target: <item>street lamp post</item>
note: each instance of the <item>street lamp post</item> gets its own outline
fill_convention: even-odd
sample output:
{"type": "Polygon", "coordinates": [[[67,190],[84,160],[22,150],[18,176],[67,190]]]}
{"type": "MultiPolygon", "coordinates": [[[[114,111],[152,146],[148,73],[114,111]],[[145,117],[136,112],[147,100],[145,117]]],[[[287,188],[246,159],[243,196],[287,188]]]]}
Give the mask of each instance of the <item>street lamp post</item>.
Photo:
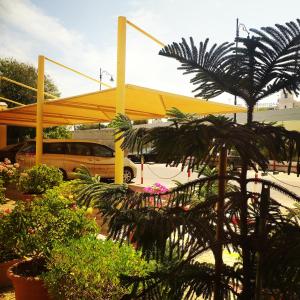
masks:
{"type": "MultiPolygon", "coordinates": [[[[239,32],[240,28],[244,31],[247,32],[249,38],[249,32],[246,27],[243,23],[239,23],[239,19],[237,17],[236,22],[236,35],[235,39],[236,45],[235,44],[236,50],[236,56],[237,56],[238,40],[239,36],[239,32]]],[[[235,94],[234,99],[234,104],[236,107],[237,103],[237,97],[235,94]]],[[[234,113],[234,122],[236,123],[237,119],[236,121],[236,113],[234,113]]]]}
{"type": "Polygon", "coordinates": [[[104,70],[103,71],[100,67],[100,77],[99,75],[100,81],[100,92],[102,88],[102,81],[103,75],[108,75],[106,76],[110,77],[110,81],[112,82],[114,81],[113,77],[108,71],[104,70]]]}

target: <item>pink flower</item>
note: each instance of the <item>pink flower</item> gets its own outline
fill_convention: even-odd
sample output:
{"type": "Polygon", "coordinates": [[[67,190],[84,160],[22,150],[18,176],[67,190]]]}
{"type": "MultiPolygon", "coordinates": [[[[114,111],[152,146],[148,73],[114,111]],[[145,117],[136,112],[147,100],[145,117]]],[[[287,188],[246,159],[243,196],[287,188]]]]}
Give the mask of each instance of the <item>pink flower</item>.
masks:
{"type": "Polygon", "coordinates": [[[153,191],[154,190],[150,187],[146,187],[142,190],[147,193],[152,193],[153,191]]]}
{"type": "Polygon", "coordinates": [[[153,186],[149,187],[145,187],[144,190],[144,192],[152,194],[156,194],[157,195],[165,193],[169,191],[169,189],[161,184],[159,183],[154,183],[153,186]]]}
{"type": "Polygon", "coordinates": [[[7,158],[5,158],[4,161],[5,164],[11,164],[11,161],[7,158]]]}
{"type": "Polygon", "coordinates": [[[5,214],[9,214],[13,211],[9,208],[8,208],[3,211],[5,214]]]}

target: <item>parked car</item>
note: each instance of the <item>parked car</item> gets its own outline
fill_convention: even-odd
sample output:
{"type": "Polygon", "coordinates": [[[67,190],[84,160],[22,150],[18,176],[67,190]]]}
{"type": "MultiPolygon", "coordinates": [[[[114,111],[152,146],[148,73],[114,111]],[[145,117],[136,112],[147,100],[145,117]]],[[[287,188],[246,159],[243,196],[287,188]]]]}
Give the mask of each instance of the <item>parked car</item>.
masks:
{"type": "Polygon", "coordinates": [[[0,161],[4,161],[5,158],[7,158],[13,163],[17,162],[16,161],[16,154],[21,148],[24,144],[26,142],[22,142],[20,143],[7,145],[6,147],[0,149],[0,161]]]}
{"type": "MultiPolygon", "coordinates": [[[[237,171],[237,169],[242,167],[242,162],[240,156],[231,154],[230,153],[227,157],[227,164],[228,168],[232,171],[237,171]]],[[[217,155],[217,157],[209,162],[209,167],[213,168],[217,168],[219,164],[219,158],[217,155]]]]}
{"type": "MultiPolygon", "coordinates": [[[[95,142],[91,142],[84,140],[54,140],[44,140],[43,147],[42,163],[46,164],[46,165],[58,167],[63,173],[65,178],[70,179],[74,177],[72,173],[81,165],[83,165],[89,170],[92,175],[98,174],[103,178],[109,179],[114,177],[115,162],[114,155],[114,150],[104,145],[95,142]]],[[[36,146],[35,141],[29,141],[20,149],[16,156],[17,161],[23,169],[32,167],[35,163],[35,158],[36,146]]],[[[132,179],[136,177],[137,169],[135,165],[132,161],[125,157],[124,164],[124,182],[129,183],[132,179]]]]}
{"type": "MultiPolygon", "coordinates": [[[[143,154],[144,159],[144,163],[164,163],[166,162],[159,159],[158,158],[158,154],[152,150],[148,152],[143,154]]],[[[132,154],[128,154],[128,158],[129,158],[135,163],[141,163],[141,155],[136,153],[130,153],[132,154]]]]}

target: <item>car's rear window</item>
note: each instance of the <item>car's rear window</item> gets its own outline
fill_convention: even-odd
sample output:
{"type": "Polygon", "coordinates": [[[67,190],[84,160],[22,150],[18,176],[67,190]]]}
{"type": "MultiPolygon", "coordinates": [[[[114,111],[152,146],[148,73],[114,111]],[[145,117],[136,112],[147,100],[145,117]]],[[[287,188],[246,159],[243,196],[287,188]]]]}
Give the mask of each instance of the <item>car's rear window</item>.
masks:
{"type": "Polygon", "coordinates": [[[43,153],[46,154],[65,154],[66,144],[64,143],[44,143],[43,146],[43,153]]]}
{"type": "Polygon", "coordinates": [[[36,150],[35,144],[33,143],[29,143],[31,144],[26,144],[22,147],[18,153],[19,154],[35,154],[36,150]]]}
{"type": "Polygon", "coordinates": [[[92,156],[92,152],[91,145],[88,143],[84,143],[75,142],[71,143],[67,143],[67,151],[66,153],[70,155],[75,155],[88,156],[92,156]]]}
{"type": "Polygon", "coordinates": [[[102,145],[96,144],[92,144],[93,155],[97,157],[112,157],[113,155],[113,151],[110,149],[102,145]]]}

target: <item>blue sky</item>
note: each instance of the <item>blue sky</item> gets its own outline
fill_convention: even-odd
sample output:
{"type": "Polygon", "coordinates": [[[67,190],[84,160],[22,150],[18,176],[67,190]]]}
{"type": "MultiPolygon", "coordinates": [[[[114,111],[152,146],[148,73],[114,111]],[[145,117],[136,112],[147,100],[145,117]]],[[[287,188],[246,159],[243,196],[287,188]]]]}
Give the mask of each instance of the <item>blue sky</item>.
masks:
{"type": "MultiPolygon", "coordinates": [[[[195,41],[200,41],[208,37],[213,42],[233,41],[235,34],[235,24],[237,16],[248,28],[257,28],[293,20],[299,17],[300,5],[300,0],[254,0],[250,1],[240,0],[144,0],[59,0],[0,0],[0,57],[9,56],[36,65],[38,54],[42,54],[97,78],[100,66],[114,75],[116,71],[116,28],[118,15],[124,15],[131,21],[148,31],[165,43],[180,41],[181,37],[193,36],[195,41]]],[[[183,76],[177,69],[178,65],[176,61],[157,55],[160,47],[132,29],[128,27],[126,82],[191,96],[192,87],[187,76],[183,76]]],[[[97,90],[97,85],[50,64],[46,64],[46,71],[52,77],[64,96],[97,90]]],[[[220,96],[217,100],[227,103],[233,103],[233,97],[225,94],[220,96]]],[[[276,101],[277,97],[275,94],[269,101],[276,101]]]]}

